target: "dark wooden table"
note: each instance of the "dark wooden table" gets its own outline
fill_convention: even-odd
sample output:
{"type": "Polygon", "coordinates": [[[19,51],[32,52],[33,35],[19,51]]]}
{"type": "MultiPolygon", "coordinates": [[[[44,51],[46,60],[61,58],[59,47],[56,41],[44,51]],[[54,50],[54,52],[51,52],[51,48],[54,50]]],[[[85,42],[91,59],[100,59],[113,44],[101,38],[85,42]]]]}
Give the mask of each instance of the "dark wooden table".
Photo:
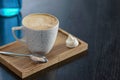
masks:
{"type": "MultiPolygon", "coordinates": [[[[71,2],[69,6],[70,8],[71,9],[67,8],[65,9],[70,9],[64,13],[66,16],[61,16],[62,13],[56,11],[54,12],[53,10],[53,14],[57,16],[60,20],[60,26],[65,30],[85,41],[89,44],[89,48],[87,54],[83,56],[80,56],[72,60],[68,61],[63,64],[64,63],[61,63],[43,71],[29,77],[24,80],[120,80],[120,1],[118,0],[70,0],[71,2]]],[[[8,38],[8,35],[10,32],[10,29],[7,28],[5,29],[6,26],[10,28],[10,24],[12,28],[12,26],[20,25],[19,21],[21,21],[20,15],[17,16],[12,18],[6,18],[0,17],[0,41],[1,45],[14,41],[14,39],[12,38],[8,38]],[[9,31],[8,33],[5,32],[9,31]]],[[[4,66],[0,63],[0,80],[20,80],[20,78],[10,71],[4,66]]]]}

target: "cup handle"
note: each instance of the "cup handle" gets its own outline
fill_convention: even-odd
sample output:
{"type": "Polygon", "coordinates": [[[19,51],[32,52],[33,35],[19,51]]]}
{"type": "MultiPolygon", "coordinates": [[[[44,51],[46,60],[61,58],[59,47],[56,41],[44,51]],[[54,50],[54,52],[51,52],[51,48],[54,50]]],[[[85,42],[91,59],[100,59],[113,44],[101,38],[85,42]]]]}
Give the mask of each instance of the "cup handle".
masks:
{"type": "Polygon", "coordinates": [[[26,43],[24,42],[27,42],[23,39],[20,39],[16,36],[15,31],[18,30],[22,30],[22,26],[18,27],[12,27],[12,31],[13,37],[18,41],[26,43]]]}

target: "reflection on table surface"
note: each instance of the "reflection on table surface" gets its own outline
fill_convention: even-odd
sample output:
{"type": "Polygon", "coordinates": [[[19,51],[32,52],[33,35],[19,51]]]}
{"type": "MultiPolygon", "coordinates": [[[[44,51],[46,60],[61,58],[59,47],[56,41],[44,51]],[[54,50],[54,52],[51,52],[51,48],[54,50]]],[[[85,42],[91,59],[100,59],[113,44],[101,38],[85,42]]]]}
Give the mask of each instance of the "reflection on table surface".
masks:
{"type": "MultiPolygon", "coordinates": [[[[21,13],[18,13],[20,14],[10,17],[6,17],[0,16],[0,46],[7,44],[11,42],[15,41],[15,39],[13,37],[11,28],[15,26],[20,26],[21,25],[21,21],[22,17],[21,18],[21,13]]],[[[17,31],[16,34],[19,38],[21,34],[20,31],[17,31]]]]}

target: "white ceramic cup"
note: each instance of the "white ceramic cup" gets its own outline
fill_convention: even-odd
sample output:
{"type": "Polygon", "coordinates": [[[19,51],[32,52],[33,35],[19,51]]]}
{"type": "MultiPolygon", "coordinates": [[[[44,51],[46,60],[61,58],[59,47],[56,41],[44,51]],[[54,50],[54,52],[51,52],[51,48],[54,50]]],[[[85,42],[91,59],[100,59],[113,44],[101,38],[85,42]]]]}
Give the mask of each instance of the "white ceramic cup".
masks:
{"type": "MultiPolygon", "coordinates": [[[[25,27],[27,26],[23,24],[23,19],[22,22],[23,26],[17,27],[13,27],[12,30],[13,35],[15,39],[26,44],[27,44],[28,49],[33,53],[38,53],[45,54],[49,53],[51,49],[52,49],[56,39],[58,31],[59,25],[59,21],[55,16],[48,14],[46,15],[49,15],[55,18],[57,21],[58,22],[57,25],[51,28],[44,30],[35,30],[25,27]],[[22,30],[23,36],[23,38],[22,39],[18,39],[16,35],[15,34],[16,29],[17,30],[22,30]]],[[[39,13],[34,13],[37,14],[41,14],[39,13]]],[[[40,13],[43,14],[47,14],[45,13],[40,13]]]]}

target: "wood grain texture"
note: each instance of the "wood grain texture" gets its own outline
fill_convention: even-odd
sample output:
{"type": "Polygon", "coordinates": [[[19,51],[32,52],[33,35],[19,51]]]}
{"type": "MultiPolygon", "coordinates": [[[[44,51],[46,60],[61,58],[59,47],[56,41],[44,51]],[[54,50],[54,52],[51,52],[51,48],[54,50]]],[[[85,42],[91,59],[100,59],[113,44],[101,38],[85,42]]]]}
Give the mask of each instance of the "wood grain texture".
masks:
{"type": "MultiPolygon", "coordinates": [[[[59,29],[59,33],[58,34],[57,39],[52,50],[51,50],[49,54],[46,55],[46,57],[47,57],[49,61],[47,63],[43,63],[37,64],[32,61],[28,58],[24,57],[14,57],[2,55],[0,55],[0,62],[10,69],[12,71],[18,75],[19,77],[24,78],[33,74],[46,68],[58,63],[71,57],[81,53],[87,50],[88,48],[88,44],[83,41],[79,39],[78,38],[80,45],[75,48],[73,48],[71,49],[66,47],[65,42],[69,33],[66,32],[61,29],[59,29]]],[[[16,41],[16,42],[9,44],[0,48],[1,51],[8,51],[18,53],[28,54],[31,52],[27,49],[26,45],[20,43],[16,41]]]]}

